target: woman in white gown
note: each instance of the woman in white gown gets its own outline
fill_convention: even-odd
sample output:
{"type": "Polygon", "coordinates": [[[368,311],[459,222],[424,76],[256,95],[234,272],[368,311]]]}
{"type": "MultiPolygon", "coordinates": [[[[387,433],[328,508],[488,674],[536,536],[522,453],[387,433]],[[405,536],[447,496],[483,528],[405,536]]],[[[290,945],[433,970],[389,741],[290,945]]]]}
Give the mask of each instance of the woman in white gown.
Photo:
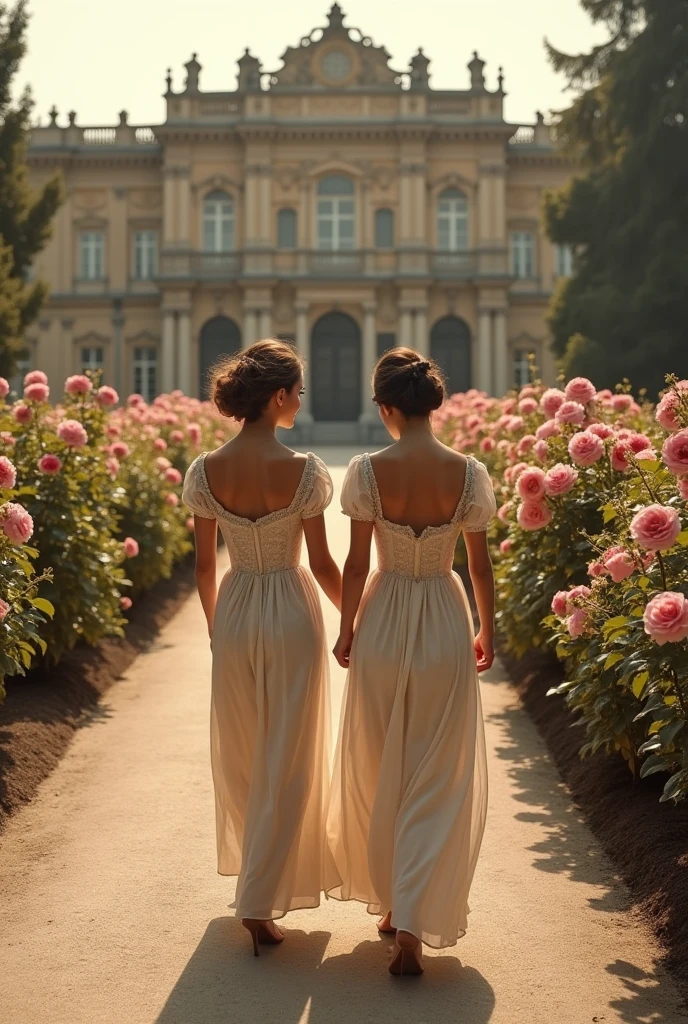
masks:
{"type": "Polygon", "coordinates": [[[325,466],[314,454],[298,455],[275,439],[275,427],[293,427],[303,385],[303,361],[290,345],[268,339],[223,362],[213,373],[212,395],[221,413],[244,422],[238,435],[214,452],[201,454],[188,469],[182,498],[195,516],[196,576],[212,646],[211,760],[215,794],[218,870],[222,875],[238,875],[235,910],[252,935],[256,956],[259,942],[280,942],[284,936],[273,922],[291,910],[318,906],[321,892],[339,882],[325,834],[325,815],[328,795],[329,671],[322,614],[313,576],[338,608],[341,594],[341,576],[328,550],[323,513],[332,496],[332,482],[325,466]],[[229,553],[231,567],[216,588],[216,555],[218,523],[229,553]],[[300,566],[301,541],[305,534],[312,574],[300,566]]]}
{"type": "Polygon", "coordinates": [[[487,795],[485,741],[477,672],[489,668],[493,659],[494,584],[485,531],[496,507],[493,491],[485,466],[446,447],[431,433],[430,414],[444,399],[442,379],[436,366],[410,349],[394,349],[382,357],[374,372],[373,387],[382,420],[396,443],[379,453],[353,458],[342,491],[343,512],[352,518],[351,547],[344,570],[341,629],[335,652],[338,662],[349,669],[328,818],[330,842],[342,883],[330,895],[367,902],[372,913],[382,913],[379,930],[397,933],[390,971],[395,974],[422,973],[421,942],[436,948],[452,945],[466,932],[469,891],[484,831],[487,795]],[[476,638],[463,584],[452,569],[455,544],[463,530],[480,619],[480,631],[476,638]],[[368,580],[372,534],[377,544],[378,568],[368,580]]]}

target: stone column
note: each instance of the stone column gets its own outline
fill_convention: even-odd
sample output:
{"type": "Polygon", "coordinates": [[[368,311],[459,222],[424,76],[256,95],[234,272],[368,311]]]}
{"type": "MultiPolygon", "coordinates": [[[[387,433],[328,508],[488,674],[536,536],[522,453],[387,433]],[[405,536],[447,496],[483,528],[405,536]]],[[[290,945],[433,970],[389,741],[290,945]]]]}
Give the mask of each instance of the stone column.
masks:
{"type": "Polygon", "coordinates": [[[296,319],[296,347],[306,360],[306,365],[304,369],[304,393],[301,398],[301,409],[297,421],[304,425],[310,425],[312,421],[312,388],[313,384],[312,369],[309,361],[310,349],[308,333],[308,316],[309,306],[305,300],[298,299],[295,303],[296,319]]]}
{"type": "Polygon", "coordinates": [[[245,308],[244,313],[244,322],[242,336],[242,347],[246,348],[253,344],[258,338],[258,312],[253,308],[245,308]]]}
{"type": "Polygon", "coordinates": [[[163,243],[166,245],[173,244],[177,241],[176,222],[176,175],[174,169],[168,167],[163,173],[163,243]]]}
{"type": "Polygon", "coordinates": [[[411,308],[402,308],[400,317],[399,346],[413,347],[413,313],[411,308]]]}
{"type": "Polygon", "coordinates": [[[115,298],[113,302],[113,314],[112,318],[113,328],[113,343],[112,362],[114,389],[122,396],[123,378],[123,345],[122,340],[125,317],[123,310],[122,298],[115,298]]]}
{"type": "Polygon", "coordinates": [[[191,333],[190,312],[183,311],[178,314],[178,387],[188,396],[191,392],[191,333]]]}
{"type": "Polygon", "coordinates": [[[175,371],[175,353],[176,315],[174,311],[165,310],[163,316],[163,328],[161,354],[160,389],[162,393],[169,393],[174,389],[175,371]]]}
{"type": "Polygon", "coordinates": [[[422,356],[427,357],[429,352],[429,341],[427,329],[427,312],[426,308],[417,308],[415,312],[415,338],[414,347],[422,356]]]}
{"type": "Polygon", "coordinates": [[[259,313],[259,337],[262,339],[270,337],[271,333],[271,310],[267,308],[262,308],[259,313]]]}
{"type": "Polygon", "coordinates": [[[506,313],[506,309],[497,309],[494,315],[494,350],[495,369],[494,373],[495,387],[495,393],[498,397],[502,397],[512,385],[512,376],[508,353],[506,313]]]}
{"type": "Polygon", "coordinates": [[[488,309],[481,309],[479,313],[479,323],[477,353],[477,379],[476,383],[477,389],[493,394],[492,379],[492,312],[488,309]]]}
{"type": "Polygon", "coordinates": [[[359,419],[361,423],[370,423],[376,420],[376,406],[372,399],[371,376],[376,360],[376,303],[367,301],[364,305],[364,315],[361,369],[362,403],[362,411],[359,419]]]}
{"type": "Polygon", "coordinates": [[[178,239],[180,243],[189,248],[191,243],[190,222],[190,184],[188,171],[185,169],[180,175],[177,182],[178,196],[178,239]]]}
{"type": "Polygon", "coordinates": [[[128,278],[133,276],[132,269],[130,265],[130,240],[128,236],[127,205],[127,188],[115,187],[112,191],[110,206],[110,220],[109,229],[106,235],[105,272],[110,290],[119,293],[126,292],[128,288],[128,278]]]}

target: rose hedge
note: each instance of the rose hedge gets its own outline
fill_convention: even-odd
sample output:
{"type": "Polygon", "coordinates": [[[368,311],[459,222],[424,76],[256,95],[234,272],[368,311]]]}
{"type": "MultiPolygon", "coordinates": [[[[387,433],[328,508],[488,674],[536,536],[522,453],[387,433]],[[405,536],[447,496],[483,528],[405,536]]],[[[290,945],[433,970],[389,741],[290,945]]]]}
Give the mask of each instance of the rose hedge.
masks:
{"type": "Polygon", "coordinates": [[[232,426],[209,405],[175,392],[147,404],[140,395],[131,395],[121,408],[117,393],[88,374],[68,378],[60,405],[51,406],[49,382],[41,371],[33,371],[25,377],[23,397],[13,401],[8,383],[0,377],[0,700],[4,677],[25,672],[40,656],[53,663],[81,639],[93,645],[105,636],[122,634],[131,600],[162,577],[169,577],[175,563],[191,550],[190,533],[192,525],[180,503],[182,477],[189,463],[203,447],[211,448],[231,434],[232,426]]]}
{"type": "Polygon", "coordinates": [[[625,390],[597,392],[589,380],[576,377],[562,389],[533,385],[498,401],[475,391],[451,397],[436,415],[436,428],[447,444],[480,457],[491,471],[500,508],[491,532],[497,551],[495,565],[498,593],[498,628],[507,647],[520,657],[535,645],[551,644],[565,664],[565,682],[556,688],[587,733],[580,755],[600,750],[621,752],[635,774],[670,773],[661,800],[679,800],[688,794],[688,407],[688,382],[672,380],[656,408],[644,400],[638,403],[625,390]]]}

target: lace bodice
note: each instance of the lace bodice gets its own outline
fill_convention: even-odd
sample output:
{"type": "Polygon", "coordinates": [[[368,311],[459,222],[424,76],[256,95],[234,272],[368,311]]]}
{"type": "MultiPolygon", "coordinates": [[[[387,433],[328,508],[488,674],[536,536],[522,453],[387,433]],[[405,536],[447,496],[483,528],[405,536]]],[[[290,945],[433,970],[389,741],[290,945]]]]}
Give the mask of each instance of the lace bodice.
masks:
{"type": "Polygon", "coordinates": [[[228,550],[232,570],[256,573],[265,573],[295,568],[300,562],[303,531],[302,520],[320,515],[331,501],[333,490],[331,478],[323,462],[312,453],[308,453],[301,480],[290,505],[263,516],[254,521],[229,512],[215,499],[209,487],[204,464],[206,453],[202,453],[193,461],[186,474],[183,491],[183,501],[195,515],[217,521],[228,550]]]}
{"type": "Polygon", "coordinates": [[[370,456],[366,453],[356,457],[350,463],[342,490],[342,508],[344,513],[354,519],[373,522],[379,569],[418,579],[423,579],[449,574],[452,570],[455,547],[460,531],[477,532],[485,529],[497,509],[490,477],[483,464],[468,456],[463,492],[451,521],[438,526],[428,526],[418,537],[410,526],[393,523],[385,519],[370,456]]]}

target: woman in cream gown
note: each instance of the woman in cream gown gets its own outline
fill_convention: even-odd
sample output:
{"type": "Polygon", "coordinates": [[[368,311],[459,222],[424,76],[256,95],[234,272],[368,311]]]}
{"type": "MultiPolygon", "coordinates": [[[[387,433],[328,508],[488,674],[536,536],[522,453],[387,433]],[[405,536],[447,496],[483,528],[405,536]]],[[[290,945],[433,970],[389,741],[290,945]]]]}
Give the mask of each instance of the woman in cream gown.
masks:
{"type": "Polygon", "coordinates": [[[370,912],[383,915],[379,930],[397,933],[391,973],[421,973],[420,941],[436,948],[453,945],[467,930],[468,895],[479,852],[486,818],[487,782],[485,743],[477,670],[492,664],[493,579],[484,532],[496,508],[493,490],[484,465],[444,448],[432,435],[428,414],[443,401],[442,381],[435,366],[411,350],[397,349],[384,355],[374,373],[374,392],[383,420],[399,443],[376,456],[358,455],[350,464],[342,491],[342,511],[352,519],[352,546],[344,573],[341,635],[334,652],[341,664],[349,667],[328,818],[330,842],[342,883],[330,895],[364,901],[370,912]],[[482,631],[475,639],[471,614],[462,583],[451,567],[459,532],[465,532],[482,631]],[[368,573],[370,540],[374,533],[379,563],[360,596],[368,573]],[[386,480],[386,491],[377,484],[376,471],[386,480]]]}
{"type": "Polygon", "coordinates": [[[300,566],[301,543],[305,532],[312,571],[330,598],[339,606],[340,576],[328,550],[322,513],[332,497],[332,483],[325,465],[314,455],[298,456],[275,440],[274,427],[293,425],[303,381],[301,360],[289,345],[271,340],[257,343],[214,371],[213,396],[221,411],[244,421],[240,434],[217,451],[200,455],[188,469],[182,499],[195,515],[198,585],[212,638],[211,761],[215,793],[218,873],[237,876],[236,912],[253,937],[256,956],[259,942],[281,942],[282,934],[272,922],[292,910],[319,906],[321,892],[338,883],[338,876],[325,837],[325,813],[328,795],[329,675],[322,613],[312,574],[300,566]],[[215,582],[216,529],[219,524],[232,564],[216,590],[215,582]]]}

